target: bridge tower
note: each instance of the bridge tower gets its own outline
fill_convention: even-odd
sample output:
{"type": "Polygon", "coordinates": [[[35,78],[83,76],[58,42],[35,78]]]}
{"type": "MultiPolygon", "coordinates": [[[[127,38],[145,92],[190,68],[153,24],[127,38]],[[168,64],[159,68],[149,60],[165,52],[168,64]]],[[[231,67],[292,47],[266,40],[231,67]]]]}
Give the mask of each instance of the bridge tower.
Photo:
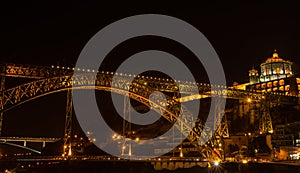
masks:
{"type": "MultiPolygon", "coordinates": [[[[1,94],[0,99],[0,109],[3,110],[4,106],[3,99],[4,95],[3,97],[3,92],[5,89],[5,76],[1,76],[0,90],[1,94]]],[[[0,136],[2,136],[2,132],[3,118],[3,114],[4,114],[2,110],[0,113],[0,136]]]]}
{"type": "Polygon", "coordinates": [[[72,89],[68,89],[67,94],[66,114],[65,119],[65,128],[64,139],[63,152],[63,156],[71,156],[72,154],[71,138],[72,126],[72,113],[73,109],[72,98],[72,89]]]}
{"type": "Polygon", "coordinates": [[[216,153],[217,153],[220,155],[221,159],[224,159],[224,138],[229,138],[229,133],[228,124],[226,116],[226,111],[222,110],[221,105],[225,104],[225,100],[221,98],[217,98],[215,104],[215,109],[214,126],[215,131],[216,129],[215,136],[213,147],[216,153]]]}
{"type": "Polygon", "coordinates": [[[265,99],[261,102],[261,115],[259,123],[259,130],[260,134],[273,133],[273,129],[271,117],[270,112],[270,102],[265,99]]]}
{"type": "Polygon", "coordinates": [[[132,155],[131,140],[132,135],[131,122],[131,110],[130,99],[129,94],[124,96],[124,100],[123,115],[123,122],[122,137],[123,135],[122,151],[121,149],[122,153],[120,154],[130,156],[132,155]],[[129,145],[128,146],[128,147],[125,146],[129,145]],[[126,152],[127,150],[127,154],[126,152]]]}

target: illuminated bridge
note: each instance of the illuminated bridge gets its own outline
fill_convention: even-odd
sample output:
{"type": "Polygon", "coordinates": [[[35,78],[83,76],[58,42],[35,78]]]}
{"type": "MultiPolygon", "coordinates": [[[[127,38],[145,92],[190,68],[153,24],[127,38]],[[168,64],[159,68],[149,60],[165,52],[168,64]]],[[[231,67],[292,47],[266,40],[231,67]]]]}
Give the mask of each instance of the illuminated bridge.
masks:
{"type": "MultiPolygon", "coordinates": [[[[223,138],[229,137],[228,129],[224,112],[220,110],[218,102],[214,105],[215,115],[214,122],[215,134],[210,134],[211,130],[204,126],[203,120],[199,119],[193,124],[194,120],[189,110],[182,106],[180,112],[180,103],[210,97],[228,98],[242,100],[250,99],[260,103],[263,114],[261,116],[260,132],[265,133],[273,131],[271,119],[268,107],[269,103],[294,104],[298,104],[298,97],[279,93],[262,93],[258,92],[233,89],[223,86],[200,83],[194,83],[187,81],[178,81],[170,79],[130,74],[117,73],[104,71],[98,71],[91,69],[84,69],[56,66],[41,66],[29,65],[7,64],[0,64],[1,85],[0,108],[1,112],[0,123],[0,129],[1,131],[3,117],[6,111],[24,103],[50,94],[64,91],[68,91],[67,98],[65,125],[65,135],[64,139],[65,153],[67,153],[71,142],[70,139],[72,123],[72,104],[71,89],[93,89],[111,92],[126,96],[129,90],[129,97],[153,109],[171,123],[177,122],[176,126],[185,137],[197,148],[204,158],[214,160],[224,159],[222,151],[215,147],[221,143],[223,138]],[[5,88],[5,77],[22,78],[27,78],[32,79],[31,82],[26,83],[10,88],[5,88]],[[150,94],[154,91],[160,91],[166,93],[172,93],[173,97],[166,95],[167,103],[166,111],[164,108],[165,104],[159,97],[154,95],[154,99],[149,99],[150,94]],[[209,139],[208,143],[202,144],[202,138],[209,139]],[[81,72],[73,75],[74,71],[81,72]],[[135,78],[131,82],[131,77],[135,78]],[[181,113],[181,118],[177,115],[181,113]],[[180,96],[178,93],[180,87],[180,96]],[[96,77],[93,73],[97,73],[96,77]]],[[[41,138],[37,139],[33,138],[18,138],[24,142],[23,147],[26,147],[26,141],[34,142],[39,141],[43,143],[55,141],[59,139],[52,139],[41,138]]],[[[0,138],[0,142],[7,142],[14,138],[0,138]]]]}
{"type": "Polygon", "coordinates": [[[36,153],[41,154],[41,152],[37,150],[27,147],[27,142],[40,143],[42,143],[42,147],[44,148],[48,142],[56,142],[60,140],[59,138],[42,138],[24,137],[0,137],[0,143],[9,145],[21,148],[23,148],[36,153]],[[15,143],[13,142],[23,142],[23,144],[22,146],[15,143]]]}

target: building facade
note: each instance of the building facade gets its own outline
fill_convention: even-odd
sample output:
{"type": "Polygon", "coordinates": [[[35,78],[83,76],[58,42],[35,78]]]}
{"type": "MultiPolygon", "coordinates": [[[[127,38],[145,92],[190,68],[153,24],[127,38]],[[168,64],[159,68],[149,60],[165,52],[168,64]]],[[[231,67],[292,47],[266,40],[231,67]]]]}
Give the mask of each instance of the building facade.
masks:
{"type": "Polygon", "coordinates": [[[291,95],[295,96],[296,95],[300,96],[300,78],[299,76],[294,74],[293,71],[292,66],[292,62],[283,59],[279,57],[279,56],[275,49],[272,57],[268,58],[265,62],[260,65],[260,75],[258,71],[259,70],[253,69],[249,70],[249,83],[246,87],[247,90],[251,90],[261,92],[276,92],[281,93],[285,95],[291,95]]]}

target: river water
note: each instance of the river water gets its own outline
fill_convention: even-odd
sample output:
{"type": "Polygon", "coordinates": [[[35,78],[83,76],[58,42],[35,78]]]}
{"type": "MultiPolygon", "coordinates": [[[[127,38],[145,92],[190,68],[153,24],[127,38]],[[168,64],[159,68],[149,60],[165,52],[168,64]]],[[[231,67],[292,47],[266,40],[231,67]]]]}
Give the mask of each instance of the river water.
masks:
{"type": "Polygon", "coordinates": [[[296,173],[300,172],[300,166],[279,164],[263,163],[259,163],[237,164],[238,163],[223,164],[216,166],[212,166],[211,168],[205,167],[201,167],[197,166],[190,168],[186,169],[166,170],[167,169],[159,170],[155,170],[153,166],[150,162],[137,162],[129,161],[117,162],[95,161],[77,161],[69,160],[61,162],[47,162],[49,161],[41,162],[34,161],[30,162],[20,162],[16,163],[14,162],[8,163],[0,162],[0,172],[4,172],[3,169],[5,164],[10,166],[9,170],[16,172],[23,172],[46,173],[107,173],[157,173],[155,172],[164,173],[228,173],[296,173]]]}

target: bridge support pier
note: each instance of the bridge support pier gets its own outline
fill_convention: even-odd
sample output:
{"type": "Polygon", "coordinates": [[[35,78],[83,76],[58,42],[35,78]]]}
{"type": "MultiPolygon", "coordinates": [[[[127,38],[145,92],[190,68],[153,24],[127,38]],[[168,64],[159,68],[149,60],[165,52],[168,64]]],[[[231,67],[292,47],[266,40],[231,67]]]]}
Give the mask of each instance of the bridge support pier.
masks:
{"type": "Polygon", "coordinates": [[[72,103],[72,89],[68,89],[67,94],[66,114],[65,121],[65,132],[64,139],[63,152],[63,156],[70,156],[72,155],[71,144],[71,139],[72,121],[72,112],[73,108],[72,103]]]}
{"type": "Polygon", "coordinates": [[[4,107],[3,98],[3,92],[5,89],[5,76],[2,76],[1,79],[0,90],[1,94],[0,99],[0,111],[1,109],[0,116],[0,136],[2,136],[2,131],[3,119],[3,115],[4,113],[2,112],[4,107]]]}
{"type": "Polygon", "coordinates": [[[273,129],[271,117],[270,112],[270,105],[271,103],[269,101],[265,100],[263,102],[262,100],[261,111],[261,118],[259,124],[259,129],[261,134],[269,133],[273,133],[273,129]]]}
{"type": "Polygon", "coordinates": [[[124,100],[123,117],[123,130],[122,134],[124,139],[122,147],[122,151],[121,155],[126,155],[130,156],[132,155],[131,144],[132,131],[131,126],[131,112],[130,107],[131,107],[130,103],[130,99],[129,94],[124,96],[124,100]],[[127,147],[126,146],[128,143],[128,153],[125,152],[127,147]],[[127,142],[126,138],[130,138],[129,139],[127,142]]]}

